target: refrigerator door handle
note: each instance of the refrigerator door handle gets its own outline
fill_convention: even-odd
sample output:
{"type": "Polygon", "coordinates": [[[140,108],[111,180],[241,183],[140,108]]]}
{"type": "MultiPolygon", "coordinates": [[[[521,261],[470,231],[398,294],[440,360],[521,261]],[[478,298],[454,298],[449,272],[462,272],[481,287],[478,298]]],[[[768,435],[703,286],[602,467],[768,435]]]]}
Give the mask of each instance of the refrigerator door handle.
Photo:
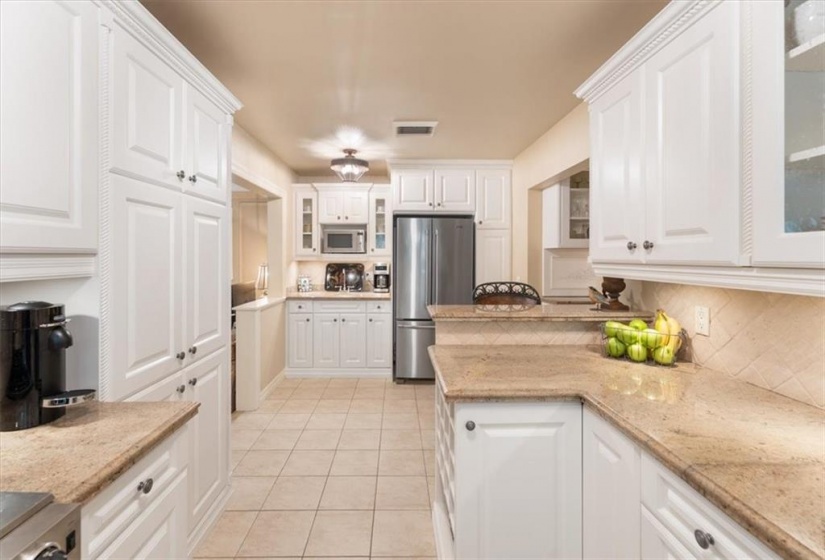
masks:
{"type": "MultiPolygon", "coordinates": [[[[426,245],[430,246],[431,250],[427,254],[427,269],[432,272],[433,269],[433,253],[432,249],[433,245],[430,243],[429,232],[425,230],[426,245]]],[[[430,274],[428,285],[427,302],[427,306],[435,303],[433,296],[433,289],[435,281],[432,274],[430,274]]]]}
{"type": "Polygon", "coordinates": [[[435,325],[419,325],[403,324],[399,324],[396,326],[400,329],[436,329],[435,325]]]}
{"type": "Polygon", "coordinates": [[[434,260],[433,275],[434,297],[432,302],[434,305],[438,305],[438,293],[439,271],[438,254],[439,250],[438,239],[438,230],[435,226],[433,229],[434,235],[433,251],[432,252],[434,260]]]}

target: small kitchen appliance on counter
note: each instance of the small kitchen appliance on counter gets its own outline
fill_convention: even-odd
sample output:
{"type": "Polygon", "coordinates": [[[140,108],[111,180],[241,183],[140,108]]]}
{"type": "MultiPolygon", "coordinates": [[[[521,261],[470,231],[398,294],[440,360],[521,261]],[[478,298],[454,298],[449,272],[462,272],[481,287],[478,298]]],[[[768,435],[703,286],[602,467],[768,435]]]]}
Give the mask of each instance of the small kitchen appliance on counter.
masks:
{"type": "Polygon", "coordinates": [[[46,493],[14,492],[0,492],[0,559],[33,559],[72,560],[80,558],[80,506],[76,504],[56,504],[52,494],[46,493]]]}
{"type": "Polygon", "coordinates": [[[64,306],[45,302],[28,301],[0,308],[0,431],[12,431],[30,428],[55,421],[64,415],[67,407],[93,399],[96,395],[94,390],[66,391],[65,350],[73,345],[72,337],[66,326],[68,321],[64,313],[64,306]]]}
{"type": "Polygon", "coordinates": [[[375,263],[373,269],[373,291],[379,293],[388,293],[390,290],[390,265],[387,263],[375,263]]]}
{"type": "Polygon", "coordinates": [[[355,263],[328,263],[326,267],[325,284],[324,289],[327,291],[346,291],[361,292],[363,289],[364,265],[355,263]]]}

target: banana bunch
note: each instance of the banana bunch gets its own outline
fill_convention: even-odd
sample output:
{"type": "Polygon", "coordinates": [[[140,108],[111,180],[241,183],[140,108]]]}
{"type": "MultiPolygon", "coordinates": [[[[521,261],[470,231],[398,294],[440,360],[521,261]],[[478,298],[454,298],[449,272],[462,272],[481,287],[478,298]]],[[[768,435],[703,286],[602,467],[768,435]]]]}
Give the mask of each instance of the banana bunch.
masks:
{"type": "Polygon", "coordinates": [[[655,350],[653,358],[657,362],[662,364],[669,365],[675,361],[675,357],[682,344],[682,338],[681,336],[682,328],[679,322],[672,317],[668,316],[664,310],[658,308],[654,323],[654,329],[663,335],[664,338],[663,345],[655,350]]]}

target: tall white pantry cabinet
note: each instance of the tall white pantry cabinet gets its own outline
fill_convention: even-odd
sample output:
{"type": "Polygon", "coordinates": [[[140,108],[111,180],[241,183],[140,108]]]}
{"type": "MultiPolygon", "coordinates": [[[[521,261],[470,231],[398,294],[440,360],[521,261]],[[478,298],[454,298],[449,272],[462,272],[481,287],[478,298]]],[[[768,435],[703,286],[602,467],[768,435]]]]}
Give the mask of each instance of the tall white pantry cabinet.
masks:
{"type": "Polygon", "coordinates": [[[2,84],[2,240],[0,244],[0,281],[94,276],[99,288],[99,399],[107,401],[142,400],[186,400],[200,403],[198,413],[167,446],[172,454],[181,454],[178,468],[155,490],[159,501],[112,533],[104,551],[98,524],[126,520],[116,512],[129,510],[134,488],[118,491],[119,478],[106,498],[84,505],[82,525],[90,535],[84,556],[187,556],[216,517],[228,495],[229,433],[229,292],[231,279],[229,186],[231,182],[230,146],[233,115],[242,105],[137,1],[94,0],[34,2],[5,1],[0,4],[2,84]],[[159,522],[172,534],[159,545],[159,522]]]}

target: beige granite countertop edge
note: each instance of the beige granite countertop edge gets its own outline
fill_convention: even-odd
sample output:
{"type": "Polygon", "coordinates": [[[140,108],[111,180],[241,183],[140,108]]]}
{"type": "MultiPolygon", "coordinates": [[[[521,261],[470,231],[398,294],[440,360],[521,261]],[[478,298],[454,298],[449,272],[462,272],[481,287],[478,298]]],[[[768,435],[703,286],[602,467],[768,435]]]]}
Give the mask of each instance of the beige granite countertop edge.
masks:
{"type": "Polygon", "coordinates": [[[115,459],[82,484],[66,494],[55,494],[55,501],[61,503],[76,503],[85,504],[95,497],[126,471],[184,425],[197,414],[200,403],[192,402],[190,406],[180,412],[175,416],[161,429],[149,434],[130,448],[128,453],[115,459]]]}
{"type": "Polygon", "coordinates": [[[668,448],[622,417],[608,406],[586,392],[560,388],[557,393],[543,389],[544,394],[536,396],[535,391],[513,391],[502,397],[499,390],[471,392],[466,390],[450,395],[446,390],[438,362],[434,357],[431,346],[428,351],[433,363],[439,388],[444,394],[446,401],[451,403],[482,402],[503,402],[523,400],[540,401],[566,401],[579,400],[586,406],[619,430],[659,461],[717,507],[723,511],[761,542],[787,560],[822,560],[820,556],[783,529],[763,516],[747,504],[724,490],[722,486],[700,472],[700,467],[682,459],[668,448]]]}
{"type": "Polygon", "coordinates": [[[367,292],[332,292],[314,291],[312,292],[292,292],[284,296],[286,300],[343,300],[351,299],[356,300],[376,300],[380,301],[389,300],[393,297],[391,293],[385,293],[369,291],[367,292]]]}

